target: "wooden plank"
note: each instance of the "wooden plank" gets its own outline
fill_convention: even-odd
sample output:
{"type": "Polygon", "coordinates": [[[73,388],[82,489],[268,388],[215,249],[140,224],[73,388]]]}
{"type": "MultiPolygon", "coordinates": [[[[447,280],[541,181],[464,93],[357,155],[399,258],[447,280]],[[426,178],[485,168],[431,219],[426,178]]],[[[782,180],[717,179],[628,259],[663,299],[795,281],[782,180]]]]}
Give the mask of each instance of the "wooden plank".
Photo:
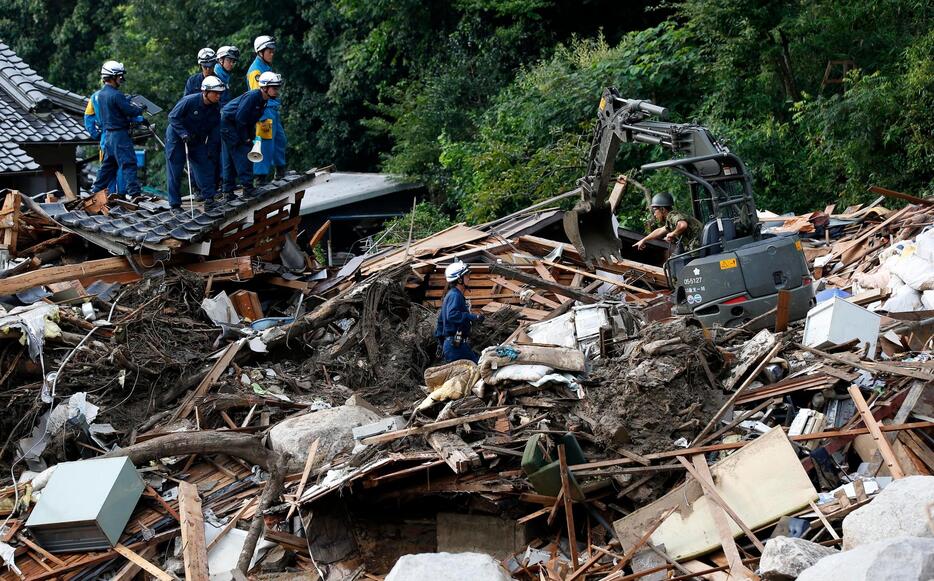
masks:
{"type": "Polygon", "coordinates": [[[809,505],[814,512],[816,512],[817,516],[823,525],[829,533],[834,540],[839,540],[840,538],[820,509],[813,501],[809,501],[809,505]]]}
{"type": "Polygon", "coordinates": [[[55,171],[54,173],[60,187],[64,195],[66,201],[72,201],[77,199],[77,197],[72,189],[65,176],[61,171],[55,171]]]}
{"type": "Polygon", "coordinates": [[[584,277],[603,282],[625,289],[637,294],[651,294],[645,289],[626,284],[626,283],[612,279],[596,273],[591,273],[553,261],[550,265],[556,268],[570,272],[575,274],[579,274],[584,277]]]}
{"type": "Polygon", "coordinates": [[[515,268],[497,264],[491,264],[490,269],[492,273],[497,274],[509,279],[518,280],[522,282],[554,293],[563,295],[587,304],[593,304],[599,302],[598,298],[573,288],[554,283],[549,282],[537,276],[532,275],[515,268]]]}
{"type": "Polygon", "coordinates": [[[186,581],[206,581],[210,579],[201,500],[195,485],[182,480],[179,484],[179,509],[181,516],[181,530],[185,575],[186,581]]]}
{"type": "Polygon", "coordinates": [[[856,405],[862,419],[878,448],[888,469],[891,476],[895,479],[903,478],[905,474],[888,441],[881,432],[880,428],[859,389],[857,385],[851,385],[848,389],[849,394],[856,405]]]}
{"type": "MultiPolygon", "coordinates": [[[[738,579],[759,579],[756,575],[744,565],[727,520],[726,503],[722,502],[722,498],[718,503],[719,494],[709,492],[714,491],[711,473],[703,455],[694,455],[694,469],[692,473],[702,486],[705,494],[715,501],[715,505],[710,507],[711,512],[723,550],[729,564],[731,574],[738,579]]],[[[678,459],[687,462],[682,456],[678,459]]],[[[736,521],[738,525],[742,521],[736,521]]]]}
{"type": "Polygon", "coordinates": [[[764,550],[764,546],[752,531],[721,496],[715,487],[703,454],[694,455],[694,466],[682,455],[677,458],[682,465],[698,482],[702,486],[705,495],[710,497],[716,504],[720,506],[740,528],[750,541],[758,548],[760,552],[764,550]],[[706,470],[699,467],[702,462],[706,470]]]}
{"type": "Polygon", "coordinates": [[[116,273],[133,270],[126,258],[116,257],[84,262],[77,264],[44,268],[0,280],[0,295],[14,294],[37,286],[100,275],[116,273]]]}
{"type": "Polygon", "coordinates": [[[867,189],[871,192],[887,197],[903,200],[916,205],[934,205],[934,200],[930,200],[918,197],[881,187],[877,186],[871,186],[867,189]]]}
{"type": "Polygon", "coordinates": [[[40,554],[45,559],[50,561],[59,567],[65,566],[65,561],[55,556],[20,533],[19,532],[16,536],[18,541],[24,544],[34,551],[40,554]]]}
{"type": "Polygon", "coordinates": [[[559,444],[558,449],[560,478],[561,478],[563,497],[563,505],[565,514],[572,570],[578,567],[579,559],[574,518],[570,489],[569,474],[565,446],[564,444],[559,444]]]}
{"type": "Polygon", "coordinates": [[[320,439],[316,438],[309,446],[305,463],[300,482],[296,490],[295,497],[295,502],[292,502],[286,517],[286,521],[289,521],[294,511],[298,507],[297,500],[301,498],[303,493],[312,467],[316,458],[320,439]]]}
{"type": "Polygon", "coordinates": [[[172,421],[185,418],[191,413],[195,406],[195,402],[204,396],[210,388],[227,368],[239,351],[242,346],[246,343],[246,339],[241,339],[228,346],[196,388],[186,397],[182,405],[180,405],[172,417],[172,421]]]}
{"type": "MultiPolygon", "coordinates": [[[[505,279],[502,277],[496,277],[492,279],[494,283],[512,291],[518,295],[524,291],[521,286],[505,279]]],[[[531,300],[550,308],[556,308],[560,306],[560,303],[547,298],[537,293],[533,292],[531,295],[531,300]]]]}
{"type": "Polygon", "coordinates": [[[457,474],[463,474],[480,465],[481,461],[476,451],[454,432],[433,432],[426,437],[427,441],[445,463],[457,474]]]}
{"type": "Polygon", "coordinates": [[[119,554],[123,556],[160,581],[174,581],[175,577],[167,573],[152,563],[142,556],[123,545],[118,543],[112,548],[119,554]]]}
{"type": "Polygon", "coordinates": [[[331,221],[327,220],[322,226],[321,225],[312,236],[309,241],[309,248],[313,250],[315,246],[321,242],[325,235],[328,231],[331,225],[331,221]]]}
{"type": "MultiPolygon", "coordinates": [[[[542,262],[543,261],[535,261],[534,266],[537,273],[545,280],[556,284],[560,284],[559,282],[542,262]]],[[[560,303],[564,303],[570,300],[568,297],[560,294],[555,294],[560,303]]],[[[572,284],[571,287],[576,286],[572,284]]]]}
{"type": "Polygon", "coordinates": [[[509,411],[509,407],[482,412],[475,414],[432,423],[417,427],[407,428],[373,436],[362,439],[361,443],[367,445],[387,442],[402,438],[410,435],[428,433],[438,430],[478,421],[495,418],[504,415],[509,411]]]}
{"type": "Polygon", "coordinates": [[[775,332],[778,333],[787,330],[790,314],[791,292],[785,288],[778,291],[777,307],[775,323],[775,332]]]}
{"type": "MultiPolygon", "coordinates": [[[[124,566],[119,569],[111,579],[111,581],[132,581],[137,578],[142,568],[133,561],[128,561],[124,566]]],[[[152,558],[156,553],[156,546],[150,545],[144,547],[136,553],[141,557],[145,559],[152,558]]]]}

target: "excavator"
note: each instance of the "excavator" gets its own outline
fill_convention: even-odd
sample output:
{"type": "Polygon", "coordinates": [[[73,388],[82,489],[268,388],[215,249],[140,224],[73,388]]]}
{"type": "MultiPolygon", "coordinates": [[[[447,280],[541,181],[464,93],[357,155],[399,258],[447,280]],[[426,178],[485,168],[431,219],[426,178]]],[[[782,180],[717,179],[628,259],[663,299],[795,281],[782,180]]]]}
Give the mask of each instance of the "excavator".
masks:
{"type": "Polygon", "coordinates": [[[665,263],[664,270],[673,294],[672,314],[693,316],[705,327],[733,327],[745,324],[754,329],[771,325],[775,316],[767,314],[777,307],[779,291],[786,290],[789,296],[788,313],[791,321],[803,318],[815,302],[813,284],[800,241],[796,236],[774,236],[763,233],[756,212],[751,179],[743,162],[703,126],[691,123],[667,123],[668,110],[649,101],[622,98],[615,88],[606,88],[601,97],[586,175],[578,181],[581,198],[564,219],[564,228],[569,239],[588,264],[621,258],[621,245],[616,226],[615,215],[621,188],[609,192],[615,159],[621,143],[638,143],[665,147],[676,155],[672,159],[641,165],[641,171],[671,170],[687,180],[693,214],[703,226],[698,246],[689,252],[675,251],[665,263]]]}

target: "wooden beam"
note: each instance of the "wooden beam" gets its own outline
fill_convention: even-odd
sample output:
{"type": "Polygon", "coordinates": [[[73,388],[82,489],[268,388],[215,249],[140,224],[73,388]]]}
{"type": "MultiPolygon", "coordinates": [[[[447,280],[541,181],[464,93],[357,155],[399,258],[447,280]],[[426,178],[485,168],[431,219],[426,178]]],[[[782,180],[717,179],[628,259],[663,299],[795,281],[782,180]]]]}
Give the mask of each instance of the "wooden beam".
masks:
{"type": "MultiPolygon", "coordinates": [[[[716,501],[717,497],[708,493],[713,489],[712,479],[704,455],[694,455],[694,467],[696,471],[692,473],[702,486],[705,494],[716,502],[710,507],[716,529],[721,541],[721,545],[729,563],[731,575],[739,579],[759,579],[756,575],[744,565],[727,520],[726,505],[716,501]]],[[[678,458],[683,461],[683,456],[678,458]]]]}
{"type": "Polygon", "coordinates": [[[432,423],[417,427],[407,428],[369,437],[361,440],[361,443],[366,445],[382,443],[396,440],[410,435],[427,433],[472,422],[495,418],[504,415],[508,412],[509,408],[500,408],[466,416],[432,423]]]}
{"type": "Polygon", "coordinates": [[[702,486],[705,495],[709,497],[724,510],[739,527],[747,537],[760,551],[764,551],[764,546],[751,530],[722,497],[716,489],[709,471],[704,455],[700,454],[694,456],[694,466],[683,456],[679,456],[678,460],[682,465],[698,482],[702,486]],[[706,469],[699,468],[701,462],[706,469]]]}
{"type": "Polygon", "coordinates": [[[905,474],[890,444],[881,431],[868,405],[860,392],[859,387],[855,385],[850,385],[848,391],[858,410],[863,420],[882,456],[885,463],[889,470],[891,476],[895,479],[903,478],[905,474]]]}
{"type": "Polygon", "coordinates": [[[558,284],[549,282],[537,276],[529,274],[517,269],[494,263],[489,265],[491,274],[497,274],[509,279],[518,280],[521,282],[558,294],[569,297],[575,300],[588,304],[593,304],[599,302],[599,299],[589,294],[573,288],[558,284]]]}
{"type": "Polygon", "coordinates": [[[181,516],[181,530],[185,575],[186,581],[210,581],[201,499],[195,485],[182,480],[179,484],[179,508],[181,516]]]}
{"type": "Polygon", "coordinates": [[[242,346],[246,343],[246,339],[241,339],[228,346],[196,388],[190,392],[183,402],[172,416],[172,421],[186,418],[194,408],[197,399],[202,398],[218,379],[227,368],[239,351],[242,346]]]}
{"type": "Polygon", "coordinates": [[[809,501],[809,505],[813,511],[815,511],[819,520],[827,530],[833,539],[838,540],[840,539],[839,535],[835,531],[820,509],[813,501],[809,501]]]}
{"type": "Polygon", "coordinates": [[[560,478],[561,478],[563,497],[563,505],[565,514],[572,570],[578,567],[579,559],[574,518],[570,488],[570,480],[566,455],[565,444],[559,444],[558,449],[560,478]]]}
{"type": "Polygon", "coordinates": [[[320,439],[316,438],[309,446],[305,463],[301,478],[294,497],[294,501],[292,502],[286,517],[286,521],[290,521],[291,517],[298,505],[297,501],[301,498],[311,470],[317,455],[320,439]]]}
{"type": "MultiPolygon", "coordinates": [[[[126,564],[117,571],[111,579],[111,581],[132,581],[137,578],[142,568],[130,559],[126,564]]],[[[156,546],[152,545],[147,545],[135,553],[145,559],[152,558],[156,553],[156,546]]]]}
{"type": "MultiPolygon", "coordinates": [[[[521,286],[502,277],[493,277],[493,282],[505,288],[514,292],[517,296],[522,293],[523,290],[521,286]]],[[[543,305],[548,308],[556,308],[560,306],[560,303],[547,298],[539,294],[533,292],[530,299],[535,302],[543,305]]]]}
{"type": "Polygon", "coordinates": [[[879,194],[886,197],[904,200],[910,203],[920,205],[934,205],[934,200],[929,200],[881,187],[877,186],[871,186],[867,189],[871,192],[879,194]]]}
{"type": "Polygon", "coordinates": [[[127,547],[119,543],[114,546],[115,551],[160,581],[174,581],[175,577],[167,573],[149,561],[141,555],[133,551],[127,547]]]}
{"type": "Polygon", "coordinates": [[[71,187],[67,180],[67,179],[61,171],[55,171],[55,176],[62,191],[64,195],[66,201],[72,201],[78,199],[71,187]]]}
{"type": "Polygon", "coordinates": [[[476,451],[454,432],[433,432],[426,437],[427,441],[445,463],[457,474],[463,474],[480,465],[481,461],[476,451]]]}

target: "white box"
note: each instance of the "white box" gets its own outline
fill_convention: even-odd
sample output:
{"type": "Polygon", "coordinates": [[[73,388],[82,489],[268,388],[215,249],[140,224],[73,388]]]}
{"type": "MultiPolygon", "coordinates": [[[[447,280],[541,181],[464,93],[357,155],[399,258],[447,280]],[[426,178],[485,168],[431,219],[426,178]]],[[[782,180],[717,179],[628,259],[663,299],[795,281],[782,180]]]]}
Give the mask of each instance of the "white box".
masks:
{"type": "Polygon", "coordinates": [[[881,320],[881,316],[839,297],[835,297],[814,307],[807,314],[803,341],[804,345],[820,349],[828,346],[845,343],[854,339],[859,339],[861,348],[868,344],[868,357],[874,360],[881,320]]]}

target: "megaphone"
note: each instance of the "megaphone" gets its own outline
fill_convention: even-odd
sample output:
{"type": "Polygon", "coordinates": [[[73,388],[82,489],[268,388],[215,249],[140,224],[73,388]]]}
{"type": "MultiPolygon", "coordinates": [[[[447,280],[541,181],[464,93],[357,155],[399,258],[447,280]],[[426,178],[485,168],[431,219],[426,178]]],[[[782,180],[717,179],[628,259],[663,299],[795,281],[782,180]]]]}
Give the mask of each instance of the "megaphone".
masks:
{"type": "Polygon", "coordinates": [[[257,137],[254,141],[253,146],[247,157],[250,161],[254,163],[258,163],[263,161],[263,155],[261,149],[262,142],[261,138],[257,137]]]}

